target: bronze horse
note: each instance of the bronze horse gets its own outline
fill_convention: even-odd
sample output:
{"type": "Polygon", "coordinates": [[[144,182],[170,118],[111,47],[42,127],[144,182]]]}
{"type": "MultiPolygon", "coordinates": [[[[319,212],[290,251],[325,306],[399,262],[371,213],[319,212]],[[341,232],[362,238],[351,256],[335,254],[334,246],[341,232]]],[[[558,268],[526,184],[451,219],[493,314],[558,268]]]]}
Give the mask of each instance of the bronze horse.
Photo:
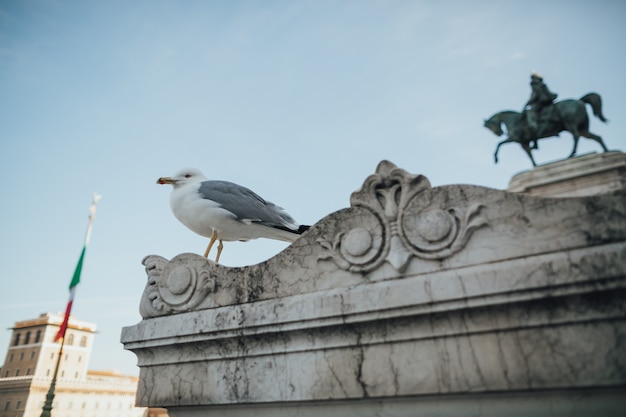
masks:
{"type": "MultiPolygon", "coordinates": [[[[549,108],[545,109],[539,121],[538,138],[544,138],[558,136],[560,132],[566,130],[572,134],[574,141],[574,147],[569,157],[575,157],[579,138],[581,136],[594,140],[600,144],[605,152],[608,150],[600,136],[594,134],[589,131],[589,119],[586,111],[585,104],[590,104],[594,115],[602,121],[608,122],[602,113],[602,104],[600,95],[595,93],[589,93],[578,100],[570,99],[557,102],[549,108]]],[[[484,122],[484,126],[498,136],[503,135],[502,124],[506,126],[508,138],[498,144],[494,155],[495,163],[498,163],[498,153],[500,146],[506,143],[515,142],[519,143],[526,152],[534,166],[536,166],[532,153],[530,145],[531,138],[528,132],[526,120],[521,113],[513,111],[501,111],[484,122]]]]}

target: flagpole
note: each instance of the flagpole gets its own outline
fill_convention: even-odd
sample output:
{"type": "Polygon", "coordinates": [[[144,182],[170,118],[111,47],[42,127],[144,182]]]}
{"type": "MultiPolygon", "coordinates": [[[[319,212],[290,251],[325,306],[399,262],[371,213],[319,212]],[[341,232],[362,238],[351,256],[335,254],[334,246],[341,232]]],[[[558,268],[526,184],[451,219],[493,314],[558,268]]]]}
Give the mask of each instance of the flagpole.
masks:
{"type": "Polygon", "coordinates": [[[57,359],[52,381],[46,396],[46,400],[43,406],[42,411],[40,417],[51,417],[51,413],[53,401],[55,396],[55,390],[58,372],[62,356],[65,339],[63,336],[61,343],[57,359]]]}
{"type": "Polygon", "coordinates": [[[40,417],[51,417],[52,406],[55,394],[56,383],[65,341],[65,333],[67,329],[75,292],[75,288],[79,281],[82,269],[82,265],[86,248],[90,240],[93,221],[95,217],[96,207],[97,202],[103,197],[101,195],[95,194],[89,210],[90,214],[83,247],[79,260],[70,285],[70,298],[65,313],[63,321],[54,339],[55,342],[60,338],[61,342],[57,359],[53,376],[40,417]]]}

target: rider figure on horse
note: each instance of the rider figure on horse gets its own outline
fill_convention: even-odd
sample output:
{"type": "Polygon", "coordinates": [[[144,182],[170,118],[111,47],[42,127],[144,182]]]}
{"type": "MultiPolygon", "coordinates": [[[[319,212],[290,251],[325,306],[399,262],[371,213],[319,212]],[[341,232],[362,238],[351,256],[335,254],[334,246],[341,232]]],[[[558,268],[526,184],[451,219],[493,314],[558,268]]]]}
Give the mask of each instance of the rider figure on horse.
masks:
{"type": "Polygon", "coordinates": [[[530,85],[532,90],[530,98],[524,107],[523,113],[526,118],[530,139],[529,144],[533,149],[537,149],[538,133],[539,123],[538,123],[542,110],[552,105],[557,96],[557,94],[550,92],[550,91],[540,75],[534,72],[531,75],[531,80],[530,85]]]}

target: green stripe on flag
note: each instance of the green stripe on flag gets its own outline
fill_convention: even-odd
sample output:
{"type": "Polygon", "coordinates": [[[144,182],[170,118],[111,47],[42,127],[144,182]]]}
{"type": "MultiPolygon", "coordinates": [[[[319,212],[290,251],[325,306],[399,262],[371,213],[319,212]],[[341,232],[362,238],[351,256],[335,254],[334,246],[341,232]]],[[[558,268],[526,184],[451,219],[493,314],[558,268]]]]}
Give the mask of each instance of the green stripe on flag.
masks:
{"type": "Polygon", "coordinates": [[[83,262],[86,250],[86,246],[84,246],[81,252],[81,254],[77,265],[72,279],[69,288],[71,289],[76,286],[80,282],[80,278],[82,269],[83,262]]]}

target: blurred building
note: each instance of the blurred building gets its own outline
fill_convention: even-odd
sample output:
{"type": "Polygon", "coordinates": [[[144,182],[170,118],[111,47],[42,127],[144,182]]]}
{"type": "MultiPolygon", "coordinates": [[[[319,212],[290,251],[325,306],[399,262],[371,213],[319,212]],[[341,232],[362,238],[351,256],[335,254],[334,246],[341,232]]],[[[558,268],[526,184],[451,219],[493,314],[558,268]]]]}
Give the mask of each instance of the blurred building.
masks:
{"type": "MultiPolygon", "coordinates": [[[[52,411],[52,417],[83,417],[87,416],[108,417],[137,417],[155,413],[146,408],[134,407],[138,381],[137,377],[124,375],[113,371],[92,371],[88,369],[89,361],[92,350],[96,325],[70,318],[58,372],[52,411]]],[[[59,353],[60,341],[55,342],[54,338],[63,319],[62,316],[46,313],[34,319],[15,322],[4,363],[0,371],[0,417],[40,417],[54,373],[59,353]]]]}

